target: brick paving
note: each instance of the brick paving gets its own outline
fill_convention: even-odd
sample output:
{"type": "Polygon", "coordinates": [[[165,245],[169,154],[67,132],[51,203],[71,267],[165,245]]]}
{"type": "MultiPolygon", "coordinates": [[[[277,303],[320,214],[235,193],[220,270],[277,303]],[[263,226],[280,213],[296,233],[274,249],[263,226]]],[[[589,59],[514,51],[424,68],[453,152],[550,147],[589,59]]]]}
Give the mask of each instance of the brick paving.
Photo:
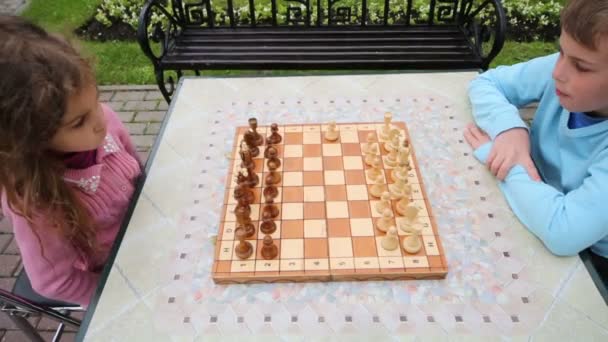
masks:
{"type": "MultiPolygon", "coordinates": [[[[144,162],[147,160],[151,147],[154,143],[167,110],[167,105],[156,86],[100,86],[100,93],[101,101],[111,106],[118,114],[130,132],[139,154],[144,162]]],[[[12,230],[8,222],[0,215],[0,288],[11,291],[16,277],[22,268],[21,260],[18,249],[13,238],[12,230]]],[[[24,335],[14,326],[5,313],[0,313],[0,342],[27,341],[24,335]]],[[[30,322],[38,329],[45,340],[50,341],[57,324],[50,319],[30,318],[30,322]]],[[[73,341],[75,337],[74,329],[68,329],[60,341],[73,341]]],[[[0,11],[2,8],[3,0],[0,0],[0,11]]]]}
{"type": "Polygon", "coordinates": [[[25,9],[27,4],[30,1],[22,0],[0,0],[0,14],[16,14],[20,13],[25,9]]]}

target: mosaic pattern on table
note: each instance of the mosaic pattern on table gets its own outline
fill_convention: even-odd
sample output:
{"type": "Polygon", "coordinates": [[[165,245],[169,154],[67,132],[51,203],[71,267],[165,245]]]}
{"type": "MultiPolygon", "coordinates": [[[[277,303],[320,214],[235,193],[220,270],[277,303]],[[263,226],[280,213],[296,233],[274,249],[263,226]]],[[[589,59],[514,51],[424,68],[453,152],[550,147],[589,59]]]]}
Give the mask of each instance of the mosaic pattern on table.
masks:
{"type": "Polygon", "coordinates": [[[502,237],[508,234],[524,240],[530,236],[513,215],[496,186],[480,186],[494,181],[475,160],[462,137],[463,120],[455,120],[456,111],[447,99],[431,95],[394,98],[337,98],[331,99],[295,98],[290,101],[272,100],[239,101],[200,115],[210,118],[207,127],[201,127],[201,133],[208,137],[201,149],[200,171],[193,181],[191,206],[184,209],[179,227],[181,239],[162,277],[171,280],[170,285],[162,289],[160,298],[155,307],[159,329],[200,336],[260,333],[283,336],[295,334],[329,335],[340,333],[359,333],[394,336],[412,333],[420,334],[449,333],[510,336],[529,333],[539,326],[553,299],[551,294],[534,282],[534,276],[525,268],[530,252],[502,237]],[[450,271],[445,280],[260,284],[250,285],[217,285],[211,278],[214,250],[234,136],[234,128],[245,124],[248,117],[255,116],[261,125],[334,121],[341,122],[381,121],[386,111],[392,112],[395,120],[407,123],[443,243],[450,271]]]}

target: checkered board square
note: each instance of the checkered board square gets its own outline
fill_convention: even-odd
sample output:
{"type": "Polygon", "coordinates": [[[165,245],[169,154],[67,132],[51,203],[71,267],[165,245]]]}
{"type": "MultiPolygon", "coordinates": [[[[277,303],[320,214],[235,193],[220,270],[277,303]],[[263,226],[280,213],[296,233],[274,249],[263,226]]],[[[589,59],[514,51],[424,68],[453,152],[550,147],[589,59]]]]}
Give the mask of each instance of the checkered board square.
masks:
{"type": "MultiPolygon", "coordinates": [[[[357,280],[426,279],[444,278],[447,273],[447,264],[434,217],[428,201],[416,159],[414,147],[410,145],[410,171],[408,181],[412,186],[412,204],[420,209],[416,223],[422,231],[423,248],[416,254],[409,254],[402,248],[390,251],[381,248],[381,240],[385,233],[374,227],[381,216],[374,208],[379,199],[372,196],[369,191],[372,183],[365,175],[367,168],[362,151],[369,133],[374,133],[378,141],[384,123],[356,123],[352,124],[337,124],[339,139],[334,142],[325,141],[323,134],[328,126],[324,124],[287,125],[279,126],[282,142],[277,145],[281,166],[278,170],[283,177],[277,187],[280,193],[274,201],[281,212],[275,221],[278,229],[271,235],[280,252],[274,260],[263,260],[261,253],[263,235],[259,230],[262,207],[261,194],[268,169],[263,158],[265,145],[260,146],[260,155],[253,160],[261,182],[253,190],[255,198],[251,216],[257,233],[249,239],[254,249],[252,256],[244,261],[238,258],[234,251],[238,242],[235,238],[236,219],[233,212],[236,204],[233,194],[236,185],[235,176],[240,166],[238,147],[248,127],[238,127],[229,172],[212,273],[215,283],[237,283],[323,281],[357,280]]],[[[393,128],[397,128],[411,142],[405,122],[392,122],[393,128]]],[[[386,183],[391,184],[390,167],[382,163],[386,183]]],[[[393,216],[397,227],[402,219],[395,209],[396,201],[392,201],[393,216]]],[[[264,137],[270,135],[269,125],[257,128],[264,137]]],[[[398,228],[400,243],[407,233],[398,228]]],[[[389,153],[380,148],[384,157],[389,153]]]]}

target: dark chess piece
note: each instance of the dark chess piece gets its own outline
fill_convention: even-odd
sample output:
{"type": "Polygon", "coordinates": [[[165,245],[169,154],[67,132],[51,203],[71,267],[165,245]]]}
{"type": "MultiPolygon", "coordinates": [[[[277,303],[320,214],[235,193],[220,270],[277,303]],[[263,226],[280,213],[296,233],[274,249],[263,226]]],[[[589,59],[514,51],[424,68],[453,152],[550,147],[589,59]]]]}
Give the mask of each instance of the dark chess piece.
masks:
{"type": "Polygon", "coordinates": [[[258,156],[260,152],[258,147],[256,144],[255,137],[249,131],[244,134],[243,139],[243,140],[249,149],[251,153],[251,156],[254,157],[254,158],[258,156]]]}
{"type": "Polygon", "coordinates": [[[262,146],[264,143],[264,139],[261,134],[260,135],[257,131],[258,123],[256,118],[250,118],[248,121],[250,128],[249,132],[250,131],[253,137],[253,140],[255,144],[255,146],[262,146]]]}
{"type": "Polygon", "coordinates": [[[252,255],[253,251],[253,247],[250,242],[245,240],[245,231],[241,228],[237,228],[235,231],[235,235],[239,242],[235,248],[235,253],[238,258],[243,259],[247,259],[252,255]]]}
{"type": "Polygon", "coordinates": [[[270,128],[271,130],[271,135],[267,137],[266,141],[268,145],[278,144],[282,141],[282,137],[278,132],[278,126],[276,123],[272,123],[270,128]]]}
{"type": "Polygon", "coordinates": [[[260,231],[264,234],[271,234],[275,232],[277,228],[276,224],[273,219],[269,218],[265,219],[264,218],[260,226],[260,231]]]}
{"type": "Polygon", "coordinates": [[[268,173],[265,178],[265,184],[268,185],[274,185],[280,183],[281,179],[282,179],[281,174],[275,171],[272,171],[268,173]]]}
{"type": "Polygon", "coordinates": [[[275,204],[271,203],[267,204],[263,207],[263,217],[268,218],[268,217],[274,219],[278,217],[280,212],[278,208],[275,204]]]}
{"type": "Polygon", "coordinates": [[[255,172],[253,168],[249,168],[251,169],[247,169],[246,182],[249,187],[252,188],[256,187],[259,183],[259,177],[255,172]]]}
{"type": "Polygon", "coordinates": [[[271,186],[273,185],[269,186],[266,186],[263,191],[263,195],[264,197],[266,202],[272,202],[278,195],[278,190],[276,186],[271,186]]]}
{"type": "Polygon", "coordinates": [[[237,227],[242,229],[247,237],[252,237],[255,233],[255,227],[252,222],[251,217],[251,207],[249,202],[245,196],[241,196],[238,200],[238,203],[234,211],[237,223],[237,227]]]}
{"type": "Polygon", "coordinates": [[[263,246],[261,250],[261,254],[264,259],[269,260],[276,258],[278,254],[278,248],[274,243],[272,238],[270,235],[266,235],[263,240],[263,246]]]}
{"type": "Polygon", "coordinates": [[[247,202],[252,203],[255,201],[255,197],[254,193],[250,190],[246,184],[242,183],[238,183],[233,193],[234,195],[234,199],[238,202],[240,198],[244,197],[245,198],[247,202]]]}
{"type": "Polygon", "coordinates": [[[243,140],[240,145],[240,149],[239,153],[241,158],[241,167],[247,169],[254,168],[255,166],[251,152],[251,151],[247,145],[243,140]]]}
{"type": "Polygon", "coordinates": [[[272,145],[268,145],[265,150],[264,153],[264,157],[268,159],[278,159],[278,151],[277,147],[272,145]]]}

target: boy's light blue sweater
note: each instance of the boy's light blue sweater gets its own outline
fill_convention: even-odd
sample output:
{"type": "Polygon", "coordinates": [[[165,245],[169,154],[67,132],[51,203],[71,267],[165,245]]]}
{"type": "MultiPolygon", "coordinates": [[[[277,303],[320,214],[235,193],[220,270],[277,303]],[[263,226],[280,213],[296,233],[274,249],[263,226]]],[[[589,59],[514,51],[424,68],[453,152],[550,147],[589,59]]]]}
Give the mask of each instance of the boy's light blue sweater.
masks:
{"type": "MultiPolygon", "coordinates": [[[[568,128],[569,111],[560,106],[552,76],[553,69],[558,58],[558,53],[511,66],[498,68],[484,72],[469,84],[469,95],[477,125],[489,134],[493,141],[502,131],[517,127],[527,127],[519,115],[518,108],[533,102],[539,102],[530,131],[532,157],[543,180],[539,182],[533,181],[522,166],[518,165],[512,168],[504,182],[500,182],[500,187],[514,212],[523,224],[542,241],[551,252],[558,255],[574,255],[588,247],[598,254],[608,258],[608,120],[593,125],[575,129],[568,128]]],[[[491,149],[491,142],[476,149],[475,156],[484,164],[491,149]]]]}

